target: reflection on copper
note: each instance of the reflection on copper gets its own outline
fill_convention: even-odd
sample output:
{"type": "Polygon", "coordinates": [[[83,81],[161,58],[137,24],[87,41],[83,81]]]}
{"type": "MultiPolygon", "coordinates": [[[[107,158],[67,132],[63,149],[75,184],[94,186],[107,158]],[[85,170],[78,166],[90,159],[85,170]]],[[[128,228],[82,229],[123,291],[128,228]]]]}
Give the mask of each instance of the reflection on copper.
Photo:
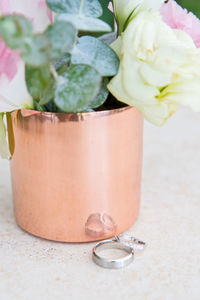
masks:
{"type": "Polygon", "coordinates": [[[101,220],[101,215],[98,213],[94,214],[92,214],[89,216],[85,226],[86,233],[91,237],[98,237],[103,236],[104,232],[104,226],[101,220]]]}
{"type": "Polygon", "coordinates": [[[104,232],[105,232],[109,231],[114,232],[117,226],[111,216],[109,216],[109,215],[105,213],[101,215],[101,220],[104,226],[104,232]]]}
{"type": "Polygon", "coordinates": [[[113,221],[112,217],[105,213],[94,213],[96,214],[91,214],[88,218],[85,226],[85,230],[88,236],[89,235],[91,237],[100,237],[104,235],[105,234],[115,234],[116,226],[115,222],[113,221]]]}

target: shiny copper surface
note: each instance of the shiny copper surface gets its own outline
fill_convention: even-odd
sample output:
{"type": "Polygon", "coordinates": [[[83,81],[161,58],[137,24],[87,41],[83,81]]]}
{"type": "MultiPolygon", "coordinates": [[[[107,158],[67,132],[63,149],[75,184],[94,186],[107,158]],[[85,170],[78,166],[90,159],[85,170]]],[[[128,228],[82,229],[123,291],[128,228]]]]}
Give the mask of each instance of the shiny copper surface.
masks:
{"type": "Polygon", "coordinates": [[[17,222],[23,229],[37,236],[56,241],[71,242],[83,242],[103,239],[125,231],[134,223],[138,216],[140,197],[141,167],[142,153],[142,136],[143,120],[140,114],[136,109],[129,107],[103,112],[77,114],[58,114],[24,110],[12,112],[9,122],[9,140],[12,152],[11,168],[13,191],[14,209],[17,222]]]}

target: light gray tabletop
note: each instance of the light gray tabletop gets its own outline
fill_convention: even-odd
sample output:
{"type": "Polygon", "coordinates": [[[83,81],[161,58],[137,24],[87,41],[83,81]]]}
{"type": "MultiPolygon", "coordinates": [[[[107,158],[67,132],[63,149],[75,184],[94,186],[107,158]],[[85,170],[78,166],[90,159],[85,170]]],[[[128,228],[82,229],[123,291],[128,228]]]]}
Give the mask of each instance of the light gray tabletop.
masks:
{"type": "Polygon", "coordinates": [[[91,259],[91,251],[94,244],[64,244],[47,241],[31,236],[18,228],[13,217],[11,191],[9,171],[9,165],[7,161],[0,160],[0,300],[46,300],[85,299],[99,300],[105,299],[126,300],[130,299],[143,300],[174,300],[200,300],[200,294],[200,114],[195,114],[182,108],[164,127],[159,128],[145,122],[144,147],[143,180],[142,196],[140,218],[129,232],[135,236],[146,241],[148,246],[144,252],[135,256],[135,260],[127,269],[117,270],[109,270],[103,269],[94,264],[91,259]]]}

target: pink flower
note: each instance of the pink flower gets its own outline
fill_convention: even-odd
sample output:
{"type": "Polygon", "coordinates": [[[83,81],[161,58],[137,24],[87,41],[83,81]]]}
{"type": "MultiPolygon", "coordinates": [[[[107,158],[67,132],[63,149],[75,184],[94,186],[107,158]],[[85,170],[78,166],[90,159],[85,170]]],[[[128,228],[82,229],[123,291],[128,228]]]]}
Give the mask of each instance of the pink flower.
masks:
{"type": "MultiPolygon", "coordinates": [[[[17,71],[17,66],[19,59],[19,57],[18,53],[13,51],[6,47],[6,46],[2,40],[1,38],[0,41],[0,77],[1,75],[1,74],[5,74],[11,81],[15,75],[17,71]]],[[[0,5],[0,11],[2,15],[10,13],[11,8],[10,5],[10,1],[8,0],[1,0],[0,5]]]]}
{"type": "Polygon", "coordinates": [[[172,28],[175,29],[179,29],[186,32],[189,36],[190,35],[194,42],[196,46],[196,47],[200,48],[200,21],[192,12],[188,12],[185,8],[184,10],[180,5],[178,5],[176,1],[171,0],[166,3],[163,4],[160,11],[164,21],[172,28]]]}
{"type": "Polygon", "coordinates": [[[8,0],[1,0],[0,5],[0,10],[1,14],[9,14],[10,10],[10,1],[8,0]]]}
{"type": "Polygon", "coordinates": [[[112,2],[109,2],[108,8],[113,14],[114,11],[112,2]]]}
{"type": "Polygon", "coordinates": [[[13,51],[6,47],[6,46],[2,40],[1,38],[0,40],[0,77],[2,73],[3,74],[4,74],[10,79],[8,80],[12,80],[17,72],[17,66],[20,58],[19,57],[18,53],[13,51]]]}
{"type": "MultiPolygon", "coordinates": [[[[0,37],[0,113],[3,112],[11,111],[17,108],[21,108],[25,106],[32,107],[32,99],[27,90],[25,79],[24,63],[20,58],[19,54],[15,51],[10,50],[4,43],[0,37]]],[[[32,22],[33,26],[35,32],[39,32],[45,29],[49,24],[52,20],[52,15],[51,11],[47,8],[45,0],[0,0],[0,15],[12,14],[13,13],[21,14],[27,17],[32,22]]]]}
{"type": "Polygon", "coordinates": [[[39,0],[38,7],[39,8],[46,10],[46,12],[50,22],[52,23],[53,21],[53,16],[52,12],[46,5],[46,0],[39,0]]]}
{"type": "Polygon", "coordinates": [[[52,23],[52,13],[48,8],[46,5],[46,1],[44,0],[0,0],[0,13],[4,15],[5,14],[13,14],[11,13],[21,14],[25,16],[30,20],[31,20],[33,24],[34,30],[38,32],[43,30],[51,21],[52,23]]]}

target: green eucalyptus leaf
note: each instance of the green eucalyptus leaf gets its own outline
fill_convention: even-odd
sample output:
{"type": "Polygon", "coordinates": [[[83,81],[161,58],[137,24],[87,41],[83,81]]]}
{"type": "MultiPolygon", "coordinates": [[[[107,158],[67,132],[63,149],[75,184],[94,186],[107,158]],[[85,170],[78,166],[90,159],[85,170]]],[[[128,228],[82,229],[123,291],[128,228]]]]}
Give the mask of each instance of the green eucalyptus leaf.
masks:
{"type": "Polygon", "coordinates": [[[30,22],[25,18],[23,16],[15,15],[6,15],[8,16],[1,17],[0,20],[0,34],[2,38],[8,47],[15,50],[23,48],[24,42],[24,40],[32,35],[32,26],[30,22]]]}
{"type": "Polygon", "coordinates": [[[34,109],[38,111],[45,112],[46,111],[45,107],[42,107],[38,102],[34,100],[34,109]]]}
{"type": "Polygon", "coordinates": [[[32,66],[37,67],[48,64],[50,59],[50,47],[49,42],[47,38],[44,34],[38,34],[28,39],[26,39],[25,47],[24,48],[21,52],[21,56],[25,62],[27,64],[32,66]]]}
{"type": "Polygon", "coordinates": [[[112,31],[112,29],[108,24],[101,20],[96,18],[90,17],[81,16],[77,15],[69,14],[62,14],[57,16],[57,20],[69,22],[73,24],[77,29],[77,30],[85,32],[108,32],[112,31]]]}
{"type": "Polygon", "coordinates": [[[77,15],[82,15],[90,17],[99,17],[103,14],[102,8],[98,0],[47,0],[46,2],[49,8],[53,11],[60,14],[64,13],[77,15]]]}
{"type": "Polygon", "coordinates": [[[29,93],[31,94],[33,98],[37,98],[36,99],[40,97],[42,92],[47,88],[50,76],[50,70],[49,66],[45,66],[40,68],[37,68],[26,65],[25,72],[26,82],[29,93]]]}
{"type": "Polygon", "coordinates": [[[89,65],[93,67],[103,76],[113,76],[117,73],[119,66],[119,60],[115,52],[107,45],[102,41],[94,37],[88,36],[84,36],[79,39],[79,40],[76,47],[73,50],[71,60],[73,65],[74,64],[85,64],[89,65]]]}
{"type": "Polygon", "coordinates": [[[70,23],[65,22],[61,21],[56,21],[54,24],[50,25],[46,31],[46,35],[50,42],[51,48],[51,57],[53,61],[55,61],[62,57],[65,53],[70,51],[73,47],[75,43],[77,32],[76,28],[70,23]]]}
{"type": "Polygon", "coordinates": [[[93,112],[95,107],[96,108],[97,108],[104,104],[105,100],[106,101],[109,94],[109,92],[107,88],[107,85],[109,81],[106,77],[103,79],[102,86],[99,93],[92,101],[88,106],[79,111],[80,112],[93,112]]]}
{"type": "Polygon", "coordinates": [[[89,108],[96,108],[101,106],[106,101],[109,94],[109,92],[107,88],[108,82],[109,82],[108,78],[104,78],[101,89],[99,93],[96,97],[91,103],[89,106],[89,108]]]}
{"type": "Polygon", "coordinates": [[[71,62],[71,55],[68,53],[66,54],[60,59],[56,62],[55,66],[56,72],[60,75],[62,75],[62,73],[66,72],[71,62]]]}
{"type": "Polygon", "coordinates": [[[53,77],[54,76],[51,76],[48,82],[48,84],[44,90],[42,92],[40,96],[40,99],[39,104],[41,105],[45,105],[51,101],[54,97],[55,91],[55,81],[53,77]]]}
{"type": "Polygon", "coordinates": [[[55,102],[58,107],[62,110],[66,112],[77,112],[82,109],[86,107],[97,95],[99,91],[101,82],[101,77],[99,73],[93,68],[89,66],[85,65],[73,65],[68,68],[67,72],[63,74],[63,75],[57,83],[55,94],[55,102]]]}

